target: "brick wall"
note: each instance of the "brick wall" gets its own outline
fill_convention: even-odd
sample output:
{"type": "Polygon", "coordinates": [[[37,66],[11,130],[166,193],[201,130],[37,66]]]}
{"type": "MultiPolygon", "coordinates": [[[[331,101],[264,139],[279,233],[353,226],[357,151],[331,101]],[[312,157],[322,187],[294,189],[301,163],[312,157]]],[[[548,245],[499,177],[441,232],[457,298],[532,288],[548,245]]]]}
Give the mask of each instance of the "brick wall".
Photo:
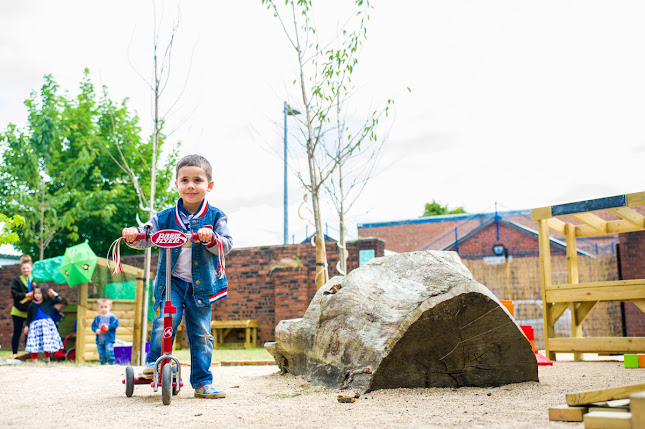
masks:
{"type": "MultiPolygon", "coordinates": [[[[280,320],[302,317],[316,291],[315,280],[315,250],[313,246],[303,244],[235,249],[227,256],[226,265],[229,282],[229,290],[228,297],[213,306],[213,318],[220,320],[259,319],[258,340],[259,344],[273,340],[275,327],[280,320]]],[[[12,279],[20,273],[20,265],[0,266],[0,345],[3,350],[10,349],[13,325],[10,313],[12,303],[10,291],[12,279]]],[[[374,249],[376,256],[383,256],[385,244],[381,239],[365,239],[347,244],[349,253],[348,266],[350,271],[359,265],[359,250],[374,249]]],[[[330,266],[330,277],[338,274],[335,268],[339,258],[336,243],[328,243],[326,249],[330,266]]],[[[70,288],[66,285],[52,285],[58,292],[72,303],[77,303],[77,288],[70,288]]],[[[123,263],[143,267],[143,254],[123,256],[123,263]]],[[[152,266],[156,267],[158,254],[153,252],[152,266]]]]}
{"type": "MultiPolygon", "coordinates": [[[[621,233],[619,237],[620,243],[620,251],[621,271],[622,279],[626,280],[635,279],[645,279],[645,232],[621,233]]],[[[631,302],[625,302],[625,323],[627,336],[632,337],[636,336],[645,337],[645,314],[631,302]]]]}

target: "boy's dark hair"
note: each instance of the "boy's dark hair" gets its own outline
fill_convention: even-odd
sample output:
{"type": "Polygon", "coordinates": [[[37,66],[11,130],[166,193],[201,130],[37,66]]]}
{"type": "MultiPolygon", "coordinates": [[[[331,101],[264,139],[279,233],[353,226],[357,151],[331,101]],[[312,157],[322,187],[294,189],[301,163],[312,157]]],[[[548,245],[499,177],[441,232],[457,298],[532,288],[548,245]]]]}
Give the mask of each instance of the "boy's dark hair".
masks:
{"type": "Polygon", "coordinates": [[[191,154],[183,157],[178,163],[176,167],[176,176],[178,176],[179,169],[183,167],[190,166],[198,167],[204,170],[207,176],[209,183],[212,179],[212,169],[211,165],[207,159],[199,155],[195,154],[191,154]]]}
{"type": "Polygon", "coordinates": [[[49,294],[49,285],[45,284],[38,283],[33,286],[33,289],[39,289],[41,292],[43,301],[47,301],[51,298],[49,294]]]}

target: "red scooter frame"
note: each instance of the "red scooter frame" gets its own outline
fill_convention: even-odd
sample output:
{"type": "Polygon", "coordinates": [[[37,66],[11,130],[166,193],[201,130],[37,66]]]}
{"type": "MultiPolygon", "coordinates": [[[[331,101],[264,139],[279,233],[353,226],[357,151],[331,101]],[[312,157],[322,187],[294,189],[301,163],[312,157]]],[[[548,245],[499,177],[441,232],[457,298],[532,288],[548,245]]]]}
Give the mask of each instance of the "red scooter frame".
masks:
{"type": "MultiPolygon", "coordinates": [[[[172,354],[173,338],[173,320],[172,315],[177,313],[177,308],[171,304],[171,249],[181,247],[190,239],[195,240],[199,239],[198,233],[194,232],[187,234],[183,232],[169,229],[161,230],[150,236],[148,228],[146,232],[141,233],[137,236],[137,240],[150,240],[157,246],[166,249],[166,296],[163,309],[164,319],[161,355],[155,362],[153,381],[141,376],[135,378],[133,366],[126,367],[124,383],[126,388],[126,396],[131,397],[136,384],[150,384],[156,393],[160,384],[162,391],[162,401],[164,405],[170,404],[171,396],[178,394],[183,384],[181,377],[181,368],[179,360],[172,354]],[[171,361],[175,363],[174,367],[169,365],[171,361]]],[[[115,273],[119,268],[120,258],[118,254],[118,239],[116,244],[115,267],[115,273]]]]}

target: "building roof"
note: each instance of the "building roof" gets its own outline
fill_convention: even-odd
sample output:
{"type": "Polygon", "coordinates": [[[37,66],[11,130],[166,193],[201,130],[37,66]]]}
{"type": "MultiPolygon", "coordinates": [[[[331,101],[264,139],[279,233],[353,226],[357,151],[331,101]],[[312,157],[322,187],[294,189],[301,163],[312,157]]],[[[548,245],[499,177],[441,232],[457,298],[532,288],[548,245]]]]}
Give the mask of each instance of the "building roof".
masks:
{"type": "MultiPolygon", "coordinates": [[[[506,219],[500,218],[498,222],[504,223],[521,231],[539,238],[539,233],[535,230],[515,222],[506,219]]],[[[464,241],[475,235],[483,229],[495,222],[495,219],[490,219],[484,224],[472,230],[463,236],[459,238],[459,242],[464,241]]],[[[566,243],[553,237],[548,237],[553,245],[566,249],[566,243]]],[[[577,247],[577,253],[586,256],[595,256],[577,247]]],[[[449,250],[455,246],[455,241],[454,241],[439,250],[449,250]]]]}
{"type": "MultiPolygon", "coordinates": [[[[484,213],[472,213],[430,216],[409,219],[380,222],[358,223],[359,236],[374,236],[384,239],[388,248],[399,252],[417,250],[438,250],[450,245],[457,240],[461,240],[473,231],[492,221],[497,217],[533,232],[537,231],[537,222],[531,219],[531,210],[512,210],[484,213]]],[[[590,254],[605,254],[614,252],[614,245],[618,240],[618,235],[607,235],[598,237],[578,238],[577,243],[578,250],[590,254]]],[[[554,243],[563,242],[565,237],[551,230],[550,237],[554,243]]],[[[599,212],[598,216],[608,219],[615,217],[611,212],[599,212]]],[[[639,212],[645,213],[645,206],[637,208],[639,212]]],[[[572,223],[581,223],[572,218],[572,223]]]]}

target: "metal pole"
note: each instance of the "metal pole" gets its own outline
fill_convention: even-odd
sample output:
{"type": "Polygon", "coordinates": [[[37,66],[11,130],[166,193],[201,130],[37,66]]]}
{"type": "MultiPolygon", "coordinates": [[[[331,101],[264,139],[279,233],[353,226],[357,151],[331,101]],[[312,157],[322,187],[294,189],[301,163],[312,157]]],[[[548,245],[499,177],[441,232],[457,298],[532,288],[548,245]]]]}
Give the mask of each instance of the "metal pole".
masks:
{"type": "Polygon", "coordinates": [[[288,244],[288,202],[287,179],[287,117],[288,113],[287,106],[287,102],[285,101],[283,106],[284,118],[284,179],[283,190],[284,198],[283,202],[284,208],[284,214],[283,237],[283,242],[285,245],[288,244]]]}

